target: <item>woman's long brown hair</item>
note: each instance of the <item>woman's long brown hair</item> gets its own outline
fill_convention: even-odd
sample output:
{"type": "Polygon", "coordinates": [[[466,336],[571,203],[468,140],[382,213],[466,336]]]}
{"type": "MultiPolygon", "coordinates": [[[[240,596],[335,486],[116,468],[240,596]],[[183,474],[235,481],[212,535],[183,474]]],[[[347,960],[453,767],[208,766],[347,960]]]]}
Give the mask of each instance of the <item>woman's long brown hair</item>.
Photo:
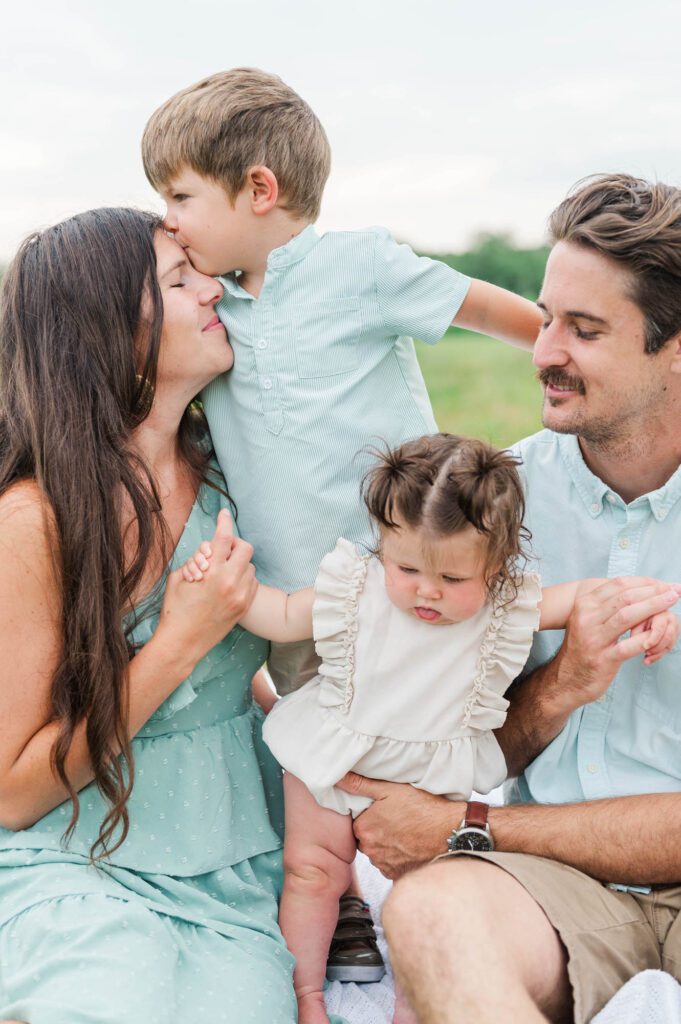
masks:
{"type": "MultiPolygon", "coordinates": [[[[131,651],[122,622],[152,556],[166,550],[167,532],[153,475],[130,447],[131,432],[149,414],[155,381],[162,327],[162,300],[157,280],[154,235],[162,227],[157,216],[129,209],[101,209],[82,214],[26,239],[8,270],[0,297],[0,495],[20,480],[34,480],[50,504],[56,531],[55,567],[61,590],[62,651],[51,685],[52,718],[60,727],[53,751],[53,768],[70,795],[73,811],[64,839],[69,840],[79,817],[79,799],[64,767],[77,725],[86,720],[87,744],[95,782],[109,808],[90,856],[97,860],[112,853],[125,840],[129,827],[127,804],[133,784],[134,768],[127,728],[127,677],[131,651]],[[122,530],[123,502],[134,510],[136,542],[133,558],[125,557],[122,530]]],[[[205,423],[195,408],[187,409],[177,435],[180,454],[198,484],[209,476],[205,423]]]]}

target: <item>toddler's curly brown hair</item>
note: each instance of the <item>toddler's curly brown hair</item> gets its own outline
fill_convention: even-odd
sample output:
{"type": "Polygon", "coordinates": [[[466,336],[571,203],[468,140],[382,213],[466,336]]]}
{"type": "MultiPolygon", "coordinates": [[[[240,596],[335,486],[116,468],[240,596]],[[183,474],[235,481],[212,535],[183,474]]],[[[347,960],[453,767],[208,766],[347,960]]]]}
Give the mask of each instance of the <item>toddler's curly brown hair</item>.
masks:
{"type": "Polygon", "coordinates": [[[392,450],[376,451],[377,463],[364,477],[362,492],[368,511],[381,530],[399,529],[401,524],[424,530],[426,535],[439,540],[471,526],[485,538],[484,575],[491,598],[504,601],[515,597],[522,572],[528,558],[526,547],[531,535],[523,523],[525,504],[523,490],[517,468],[520,459],[479,439],[439,432],[407,442],[392,450]]]}

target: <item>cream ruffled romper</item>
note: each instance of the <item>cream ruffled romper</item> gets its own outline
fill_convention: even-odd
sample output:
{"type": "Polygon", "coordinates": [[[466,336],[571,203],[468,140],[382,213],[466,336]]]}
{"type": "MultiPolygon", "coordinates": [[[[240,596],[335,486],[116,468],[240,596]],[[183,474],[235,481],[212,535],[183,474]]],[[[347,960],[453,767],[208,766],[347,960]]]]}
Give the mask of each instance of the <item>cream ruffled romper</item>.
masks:
{"type": "Polygon", "coordinates": [[[525,574],[516,599],[508,603],[486,603],[474,617],[453,625],[432,626],[395,607],[386,595],[383,566],[376,557],[361,554],[343,537],[322,561],[315,585],[313,617],[315,645],[322,662],[318,677],[278,702],[265,721],[263,736],[282,766],[302,780],[320,804],[337,812],[358,815],[372,800],[336,789],[334,784],[349,770],[374,778],[406,783],[453,800],[468,799],[473,790],[486,794],[506,777],[505,761],[492,731],[503,724],[509,702],[502,695],[524,667],[539,620],[540,584],[537,575],[525,574]]]}

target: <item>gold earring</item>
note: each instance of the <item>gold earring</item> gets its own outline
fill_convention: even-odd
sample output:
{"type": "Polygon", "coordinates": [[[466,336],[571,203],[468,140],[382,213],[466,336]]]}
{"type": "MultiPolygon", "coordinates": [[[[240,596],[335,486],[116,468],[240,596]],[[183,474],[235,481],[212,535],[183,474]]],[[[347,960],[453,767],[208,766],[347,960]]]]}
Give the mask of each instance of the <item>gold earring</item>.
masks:
{"type": "Polygon", "coordinates": [[[144,376],[138,373],[135,377],[137,388],[137,392],[136,399],[138,404],[143,408],[146,414],[150,410],[154,397],[154,387],[144,376]]]}

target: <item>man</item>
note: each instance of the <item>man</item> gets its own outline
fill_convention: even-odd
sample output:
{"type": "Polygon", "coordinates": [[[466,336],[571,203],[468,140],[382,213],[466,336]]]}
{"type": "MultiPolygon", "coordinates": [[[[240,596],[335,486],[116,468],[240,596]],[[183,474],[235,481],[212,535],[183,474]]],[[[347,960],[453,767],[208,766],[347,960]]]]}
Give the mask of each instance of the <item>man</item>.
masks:
{"type": "Polygon", "coordinates": [[[628,978],[644,968],[664,968],[681,981],[681,658],[677,650],[651,667],[638,658],[623,662],[623,635],[644,609],[652,613],[666,606],[662,587],[654,580],[681,581],[681,190],[617,174],[593,179],[572,193],[551,216],[552,250],[539,303],[544,319],[534,357],[544,389],[544,431],[519,444],[527,482],[529,527],[545,584],[591,576],[611,578],[578,602],[565,634],[538,634],[525,680],[515,687],[507,722],[497,736],[514,783],[513,804],[501,808],[465,807],[411,789],[349,776],[343,784],[377,798],[355,824],[361,847],[393,878],[451,848],[481,852],[449,856],[398,881],[385,907],[384,922],[397,972],[422,1024],[457,1020],[517,1024],[550,1021],[588,1022],[628,978]],[[639,577],[627,597],[618,576],[639,577]]]}

